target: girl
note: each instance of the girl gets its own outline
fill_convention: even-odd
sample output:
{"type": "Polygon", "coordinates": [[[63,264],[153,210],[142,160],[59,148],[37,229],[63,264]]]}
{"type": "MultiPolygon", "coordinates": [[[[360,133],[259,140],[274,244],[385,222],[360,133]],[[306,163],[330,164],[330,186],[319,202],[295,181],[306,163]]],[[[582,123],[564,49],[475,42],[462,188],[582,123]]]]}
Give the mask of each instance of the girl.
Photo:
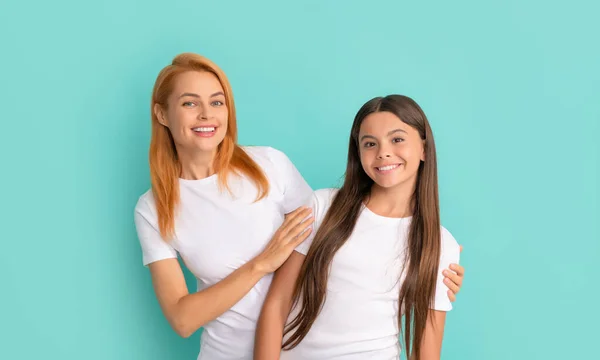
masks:
{"type": "MultiPolygon", "coordinates": [[[[301,207],[313,192],[284,153],[269,147],[243,147],[237,144],[236,116],[232,92],[225,74],[210,60],[195,54],[181,54],[159,73],[154,87],[151,104],[152,135],[149,156],[152,188],[140,197],[135,208],[135,223],[143,255],[143,264],[149,268],[157,299],[166,318],[177,333],[186,338],[204,326],[198,359],[252,359],[255,330],[260,310],[272,279],[272,274],[310,233],[312,221],[310,210],[301,207]],[[178,260],[178,254],[197,279],[198,291],[190,295],[178,260]]],[[[455,280],[460,287],[461,277],[456,274],[455,280]]]]}
{"type": "Polygon", "coordinates": [[[440,271],[459,259],[459,246],[450,233],[440,225],[435,144],[427,118],[417,103],[405,96],[391,95],[372,99],[359,110],[352,125],[345,182],[341,188],[315,191],[310,202],[315,218],[315,232],[297,250],[276,273],[259,320],[254,359],[375,359],[398,359],[400,352],[398,338],[402,315],[405,324],[403,334],[408,359],[440,359],[446,311],[452,310],[451,303],[446,294],[448,283],[440,271]]]}

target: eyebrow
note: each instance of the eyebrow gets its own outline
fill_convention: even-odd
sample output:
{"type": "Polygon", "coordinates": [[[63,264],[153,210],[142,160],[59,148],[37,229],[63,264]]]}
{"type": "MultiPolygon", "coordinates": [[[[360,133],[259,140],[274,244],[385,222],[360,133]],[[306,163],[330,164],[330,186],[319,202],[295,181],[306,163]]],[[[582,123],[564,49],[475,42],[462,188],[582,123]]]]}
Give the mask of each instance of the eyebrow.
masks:
{"type": "MultiPolygon", "coordinates": [[[[197,94],[193,93],[184,93],[179,96],[179,98],[180,98],[188,96],[190,97],[201,98],[201,96],[197,94]]],[[[214,92],[211,96],[210,94],[210,98],[215,97],[219,95],[225,96],[224,95],[224,93],[220,91],[215,93],[214,92]]]]}
{"type": "MultiPolygon", "coordinates": [[[[400,132],[407,133],[407,132],[401,129],[396,129],[389,132],[388,132],[387,136],[389,136],[397,132],[400,132]]],[[[363,135],[360,139],[360,141],[362,141],[366,138],[377,139],[374,136],[370,135],[363,135]]]]}
{"type": "Polygon", "coordinates": [[[397,132],[404,132],[406,135],[407,133],[405,130],[401,129],[396,129],[394,130],[393,130],[389,132],[388,133],[387,135],[389,136],[397,132]]]}

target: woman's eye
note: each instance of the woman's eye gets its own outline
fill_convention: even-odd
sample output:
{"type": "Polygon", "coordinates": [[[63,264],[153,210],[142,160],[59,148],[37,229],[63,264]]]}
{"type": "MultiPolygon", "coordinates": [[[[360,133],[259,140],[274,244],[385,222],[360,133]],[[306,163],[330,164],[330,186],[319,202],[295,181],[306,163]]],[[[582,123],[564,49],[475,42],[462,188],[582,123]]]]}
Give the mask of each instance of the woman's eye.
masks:
{"type": "Polygon", "coordinates": [[[399,143],[404,141],[404,139],[400,138],[394,138],[393,141],[393,143],[399,143]]]}
{"type": "Polygon", "coordinates": [[[365,148],[369,148],[375,146],[375,143],[371,142],[366,142],[364,145],[365,148]]]}
{"type": "Polygon", "coordinates": [[[182,105],[186,107],[191,107],[195,106],[195,103],[191,102],[184,102],[182,105]]]}
{"type": "Polygon", "coordinates": [[[221,106],[225,104],[221,101],[215,101],[211,103],[213,104],[211,105],[216,106],[221,106]]]}

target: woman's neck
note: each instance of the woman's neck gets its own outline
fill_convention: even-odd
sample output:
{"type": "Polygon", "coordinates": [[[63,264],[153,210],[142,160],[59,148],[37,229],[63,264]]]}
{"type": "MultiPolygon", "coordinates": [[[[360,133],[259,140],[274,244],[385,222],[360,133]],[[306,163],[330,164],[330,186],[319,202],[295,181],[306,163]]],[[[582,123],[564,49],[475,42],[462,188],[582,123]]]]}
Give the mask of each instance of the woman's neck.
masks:
{"type": "Polygon", "coordinates": [[[216,156],[216,151],[212,152],[198,152],[191,154],[187,152],[178,152],[179,159],[181,166],[181,172],[180,177],[187,180],[199,180],[214,175],[215,171],[214,168],[214,160],[216,156]]]}

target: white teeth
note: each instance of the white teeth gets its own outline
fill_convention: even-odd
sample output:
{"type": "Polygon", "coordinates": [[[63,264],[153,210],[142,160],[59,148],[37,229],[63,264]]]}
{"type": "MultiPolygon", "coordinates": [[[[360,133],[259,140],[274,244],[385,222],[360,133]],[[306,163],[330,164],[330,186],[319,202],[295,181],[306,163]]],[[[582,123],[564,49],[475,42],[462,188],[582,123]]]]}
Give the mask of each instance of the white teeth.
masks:
{"type": "Polygon", "coordinates": [[[196,132],[213,132],[215,131],[215,127],[199,127],[191,129],[196,132]]]}
{"type": "Polygon", "coordinates": [[[382,171],[386,171],[391,170],[399,166],[397,165],[387,165],[389,166],[379,167],[378,170],[382,171]]]}

